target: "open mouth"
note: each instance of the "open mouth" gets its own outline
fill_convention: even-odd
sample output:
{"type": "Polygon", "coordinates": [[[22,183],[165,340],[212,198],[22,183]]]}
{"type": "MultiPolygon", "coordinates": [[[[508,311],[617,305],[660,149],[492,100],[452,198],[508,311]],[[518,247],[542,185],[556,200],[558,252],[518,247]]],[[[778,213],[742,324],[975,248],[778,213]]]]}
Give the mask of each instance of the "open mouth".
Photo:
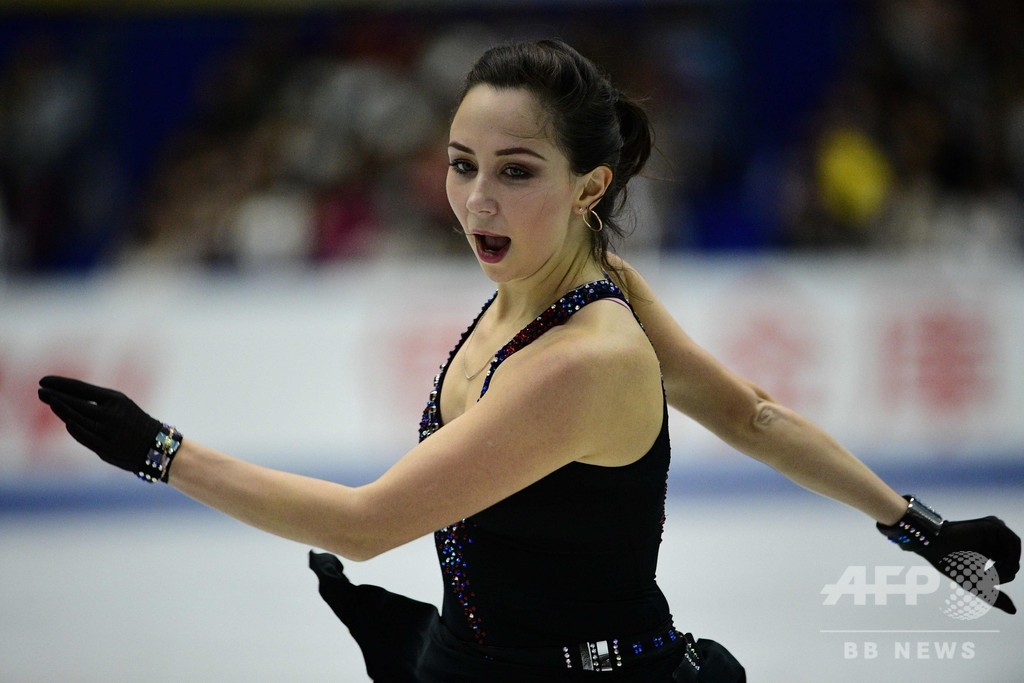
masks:
{"type": "Polygon", "coordinates": [[[503,257],[511,242],[510,238],[501,236],[482,234],[474,234],[478,252],[483,259],[490,262],[499,260],[503,257]]]}

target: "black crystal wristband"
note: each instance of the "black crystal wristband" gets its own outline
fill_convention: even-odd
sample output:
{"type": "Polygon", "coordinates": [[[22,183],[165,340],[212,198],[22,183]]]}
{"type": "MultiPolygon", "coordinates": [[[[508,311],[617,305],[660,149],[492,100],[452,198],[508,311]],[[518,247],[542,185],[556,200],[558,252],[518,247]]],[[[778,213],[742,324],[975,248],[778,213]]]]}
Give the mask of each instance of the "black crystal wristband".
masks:
{"type": "Polygon", "coordinates": [[[917,550],[929,545],[940,535],[944,522],[943,517],[912,495],[903,495],[908,502],[908,507],[902,518],[895,525],[884,525],[876,522],[877,529],[891,541],[906,550],[917,550]]]}
{"type": "Polygon", "coordinates": [[[173,426],[163,424],[162,429],[155,438],[153,447],[151,447],[137,475],[141,479],[149,483],[163,482],[167,484],[170,466],[183,440],[181,433],[173,426]]]}

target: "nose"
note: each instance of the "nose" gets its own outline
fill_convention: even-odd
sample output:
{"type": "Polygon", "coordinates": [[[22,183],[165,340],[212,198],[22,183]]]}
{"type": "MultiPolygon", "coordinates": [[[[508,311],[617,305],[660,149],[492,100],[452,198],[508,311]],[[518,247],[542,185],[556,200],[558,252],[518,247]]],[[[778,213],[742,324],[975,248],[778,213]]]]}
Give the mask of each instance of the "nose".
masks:
{"type": "Polygon", "coordinates": [[[497,203],[492,191],[489,183],[478,174],[478,176],[471,185],[469,194],[466,200],[466,206],[467,210],[476,215],[483,215],[488,216],[496,214],[497,210],[497,203]]]}

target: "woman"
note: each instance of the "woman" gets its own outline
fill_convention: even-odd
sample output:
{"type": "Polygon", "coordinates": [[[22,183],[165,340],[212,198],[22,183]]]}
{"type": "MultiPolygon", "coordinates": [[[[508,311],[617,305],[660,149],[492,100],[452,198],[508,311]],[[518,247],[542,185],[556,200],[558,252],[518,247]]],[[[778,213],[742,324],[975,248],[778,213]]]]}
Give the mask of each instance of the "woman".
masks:
{"type": "Polygon", "coordinates": [[[447,189],[450,203],[484,272],[498,288],[443,365],[421,422],[421,442],[371,485],[353,488],[254,466],[189,440],[152,418],[121,394],[64,378],[44,377],[40,394],[76,439],[113,464],[173,488],[259,528],[360,561],[434,531],[445,587],[442,611],[371,586],[351,586],[333,555],[310,553],[322,594],[360,643],[372,678],[382,681],[552,681],[590,679],[598,670],[619,681],[743,680],[742,668],[719,646],[678,632],[654,576],[662,528],[669,453],[666,403],[671,403],[740,449],[774,466],[799,483],[864,511],[907,550],[976,548],[1008,570],[1020,557],[1019,539],[995,518],[945,524],[914,499],[909,504],[821,431],[727,371],[689,340],[638,275],[606,252],[628,180],[642,168],[651,150],[650,126],[641,108],[618,93],[591,63],[562,42],[543,41],[492,48],[473,67],[451,124],[447,189]]]}

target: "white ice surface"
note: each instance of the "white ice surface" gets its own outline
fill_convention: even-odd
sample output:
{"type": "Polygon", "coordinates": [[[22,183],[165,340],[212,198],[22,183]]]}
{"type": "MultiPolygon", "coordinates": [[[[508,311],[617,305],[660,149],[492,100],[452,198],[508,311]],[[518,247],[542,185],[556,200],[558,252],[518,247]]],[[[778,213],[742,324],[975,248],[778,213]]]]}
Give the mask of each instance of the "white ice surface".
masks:
{"type": "MultiPolygon", "coordinates": [[[[151,511],[136,510],[7,514],[0,522],[0,682],[219,681],[338,681],[360,683],[367,680],[356,645],[318,596],[304,546],[271,537],[199,508],[175,507],[151,511]]],[[[1024,680],[1024,615],[1010,616],[994,610],[974,621],[957,621],[941,612],[946,586],[908,606],[903,595],[890,596],[887,605],[854,605],[848,596],[834,606],[823,605],[822,587],[837,581],[849,565],[866,565],[869,579],[876,567],[924,564],[885,542],[861,514],[799,490],[791,493],[671,496],[658,578],[672,605],[678,628],[725,643],[747,667],[750,682],[1010,683],[1024,680]],[[875,643],[875,658],[864,658],[865,642],[875,643]],[[849,643],[856,643],[857,658],[848,658],[849,643]],[[826,633],[861,629],[870,633],[826,633]]],[[[430,539],[422,539],[366,563],[346,563],[353,581],[375,583],[436,604],[441,585],[430,539]]],[[[1024,526],[1020,488],[931,491],[925,499],[951,519],[997,513],[1019,532],[1024,526]]],[[[1013,583],[1007,591],[1024,608],[1024,584],[1013,583]]]]}

